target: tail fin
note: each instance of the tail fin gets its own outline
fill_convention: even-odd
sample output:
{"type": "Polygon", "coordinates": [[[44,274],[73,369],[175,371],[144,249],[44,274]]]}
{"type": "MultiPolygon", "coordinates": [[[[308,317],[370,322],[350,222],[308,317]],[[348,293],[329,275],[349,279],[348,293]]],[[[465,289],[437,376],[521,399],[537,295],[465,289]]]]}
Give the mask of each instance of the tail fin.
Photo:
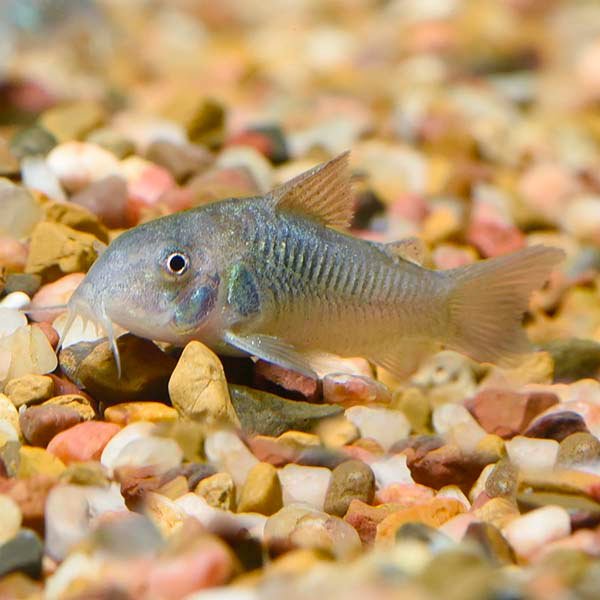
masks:
{"type": "Polygon", "coordinates": [[[450,325],[447,345],[482,362],[494,362],[500,364],[512,364],[517,355],[531,350],[530,343],[522,327],[522,317],[527,309],[531,293],[546,282],[553,267],[565,257],[561,249],[537,245],[510,254],[447,271],[447,275],[454,285],[449,297],[450,325]]]}

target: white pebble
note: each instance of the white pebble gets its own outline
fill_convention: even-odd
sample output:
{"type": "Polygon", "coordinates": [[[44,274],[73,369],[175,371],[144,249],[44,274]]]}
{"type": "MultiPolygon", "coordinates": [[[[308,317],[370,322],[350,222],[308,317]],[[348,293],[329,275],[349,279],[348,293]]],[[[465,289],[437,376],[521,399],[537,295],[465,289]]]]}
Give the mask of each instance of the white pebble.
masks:
{"type": "Polygon", "coordinates": [[[569,514],[561,507],[550,505],[532,511],[513,520],[503,529],[503,533],[512,547],[519,556],[525,557],[552,541],[560,539],[569,535],[571,531],[569,514]]]}
{"type": "Polygon", "coordinates": [[[207,436],[204,448],[208,461],[220,471],[226,471],[231,475],[236,486],[241,487],[245,482],[249,472],[259,461],[242,442],[236,434],[230,431],[215,431],[207,436]]]}
{"type": "Polygon", "coordinates": [[[41,192],[53,200],[60,202],[66,202],[67,198],[56,175],[50,168],[44,158],[40,156],[25,156],[21,162],[21,175],[23,184],[27,187],[41,192]]]}
{"type": "Polygon", "coordinates": [[[454,485],[446,485],[439,490],[436,495],[436,498],[448,498],[455,499],[462,503],[465,507],[467,511],[471,509],[471,504],[469,500],[458,486],[454,485]]]}
{"type": "Polygon", "coordinates": [[[409,422],[405,415],[401,411],[383,408],[373,408],[362,406],[354,406],[345,411],[346,418],[352,422],[359,430],[362,437],[374,439],[386,451],[396,442],[405,438],[409,435],[411,427],[409,422]]]}
{"type": "Polygon", "coordinates": [[[0,338],[8,336],[14,333],[19,328],[27,325],[27,318],[23,313],[13,308],[5,307],[0,304],[0,338]]]}
{"type": "Polygon", "coordinates": [[[156,427],[155,423],[139,421],[126,426],[114,436],[113,436],[105,447],[102,453],[100,463],[108,469],[112,469],[121,451],[132,441],[144,437],[150,436],[155,431],[156,427]]]}
{"type": "Polygon", "coordinates": [[[22,309],[28,306],[30,302],[29,296],[25,293],[21,291],[17,291],[9,294],[4,298],[0,302],[0,307],[8,309],[22,309]]]}
{"type": "Polygon", "coordinates": [[[126,466],[133,467],[153,467],[157,473],[164,473],[179,466],[183,458],[183,452],[175,440],[171,439],[154,436],[136,438],[124,446],[114,460],[111,465],[113,469],[126,466]]]}
{"type": "Polygon", "coordinates": [[[250,172],[262,192],[266,192],[270,190],[272,186],[272,167],[268,160],[260,153],[252,147],[244,146],[230,146],[223,151],[217,159],[216,166],[223,168],[244,167],[250,172]]]}
{"type": "Polygon", "coordinates": [[[559,450],[559,444],[556,440],[548,439],[529,438],[522,436],[516,436],[505,444],[508,456],[511,462],[524,471],[545,471],[553,469],[559,450]]]}
{"type": "Polygon", "coordinates": [[[432,421],[436,432],[445,437],[447,441],[457,444],[463,451],[470,452],[474,450],[478,443],[486,434],[485,430],[479,425],[468,410],[461,404],[447,402],[435,408],[432,415],[432,421]]]}
{"type": "Polygon", "coordinates": [[[284,506],[298,502],[307,504],[319,510],[323,510],[326,492],[331,478],[331,472],[328,468],[305,466],[293,464],[289,464],[279,470],[279,477],[282,487],[283,502],[284,506]]]}
{"type": "Polygon", "coordinates": [[[392,484],[396,483],[403,484],[415,484],[410,471],[407,465],[407,455],[399,454],[388,457],[381,458],[370,463],[369,465],[375,476],[377,486],[378,490],[392,484]]]}

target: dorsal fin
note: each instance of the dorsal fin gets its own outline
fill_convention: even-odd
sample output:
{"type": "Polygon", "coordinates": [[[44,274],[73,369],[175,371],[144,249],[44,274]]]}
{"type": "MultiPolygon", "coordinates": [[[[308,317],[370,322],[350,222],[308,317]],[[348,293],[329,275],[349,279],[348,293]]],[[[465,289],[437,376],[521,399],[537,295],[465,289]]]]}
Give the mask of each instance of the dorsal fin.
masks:
{"type": "Polygon", "coordinates": [[[269,195],[277,210],[290,212],[316,219],[325,225],[337,228],[347,228],[352,220],[354,209],[348,170],[348,162],[349,152],[347,151],[327,162],[319,165],[297,176],[273,190],[269,195]]]}
{"type": "Polygon", "coordinates": [[[416,264],[421,265],[424,259],[425,253],[424,245],[422,240],[416,237],[410,237],[382,245],[384,250],[389,256],[398,257],[416,264]]]}

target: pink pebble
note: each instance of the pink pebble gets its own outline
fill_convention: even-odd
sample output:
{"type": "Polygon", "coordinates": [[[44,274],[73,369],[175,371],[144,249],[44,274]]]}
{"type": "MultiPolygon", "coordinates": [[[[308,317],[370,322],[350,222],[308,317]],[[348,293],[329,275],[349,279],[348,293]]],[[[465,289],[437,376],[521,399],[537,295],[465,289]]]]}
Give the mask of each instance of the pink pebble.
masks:
{"type": "Polygon", "coordinates": [[[26,246],[14,238],[0,236],[0,267],[4,267],[8,270],[18,272],[24,270],[27,259],[28,250],[26,246]]]}
{"type": "Polygon", "coordinates": [[[467,513],[462,513],[453,517],[444,523],[439,529],[439,531],[445,534],[457,543],[459,543],[463,538],[470,524],[478,520],[473,514],[467,513]]]}
{"type": "MultiPolygon", "coordinates": [[[[31,308],[40,307],[62,305],[66,304],[73,293],[85,276],[85,273],[71,273],[51,283],[46,284],[41,287],[32,298],[31,308]]],[[[65,310],[64,309],[52,311],[42,311],[31,313],[30,318],[34,321],[41,321],[50,322],[65,310]]]]}
{"type": "Polygon", "coordinates": [[[489,221],[479,221],[470,223],[467,233],[467,241],[477,248],[485,258],[490,257],[499,256],[525,247],[525,236],[516,226],[489,221]]]}
{"type": "Polygon", "coordinates": [[[393,483],[377,491],[376,496],[376,504],[382,504],[391,503],[400,504],[407,507],[412,505],[424,503],[430,500],[434,497],[434,490],[428,487],[418,484],[409,484],[393,483]]]}
{"type": "Polygon", "coordinates": [[[47,450],[59,458],[66,464],[73,462],[99,460],[104,448],[111,438],[122,429],[117,424],[95,421],[88,421],[74,426],[56,435],[48,445],[47,450]]]}

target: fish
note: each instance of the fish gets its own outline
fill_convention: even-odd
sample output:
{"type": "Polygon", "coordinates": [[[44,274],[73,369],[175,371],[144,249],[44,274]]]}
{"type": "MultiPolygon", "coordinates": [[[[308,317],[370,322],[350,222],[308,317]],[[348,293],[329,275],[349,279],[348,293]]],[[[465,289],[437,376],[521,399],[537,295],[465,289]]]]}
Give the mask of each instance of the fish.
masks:
{"type": "Polygon", "coordinates": [[[521,324],[532,292],[541,287],[565,254],[559,249],[540,245],[445,271],[422,267],[422,245],[415,237],[386,244],[359,239],[348,232],[354,207],[348,151],[297,176],[263,196],[227,199],[158,218],[121,233],[99,256],[67,303],[68,316],[63,337],[77,316],[95,323],[107,335],[120,374],[121,369],[114,323],[140,337],[182,346],[197,339],[219,354],[251,356],[315,378],[318,356],[362,357],[402,378],[415,370],[424,358],[443,348],[455,350],[483,363],[511,364],[532,347],[521,324]]]}

